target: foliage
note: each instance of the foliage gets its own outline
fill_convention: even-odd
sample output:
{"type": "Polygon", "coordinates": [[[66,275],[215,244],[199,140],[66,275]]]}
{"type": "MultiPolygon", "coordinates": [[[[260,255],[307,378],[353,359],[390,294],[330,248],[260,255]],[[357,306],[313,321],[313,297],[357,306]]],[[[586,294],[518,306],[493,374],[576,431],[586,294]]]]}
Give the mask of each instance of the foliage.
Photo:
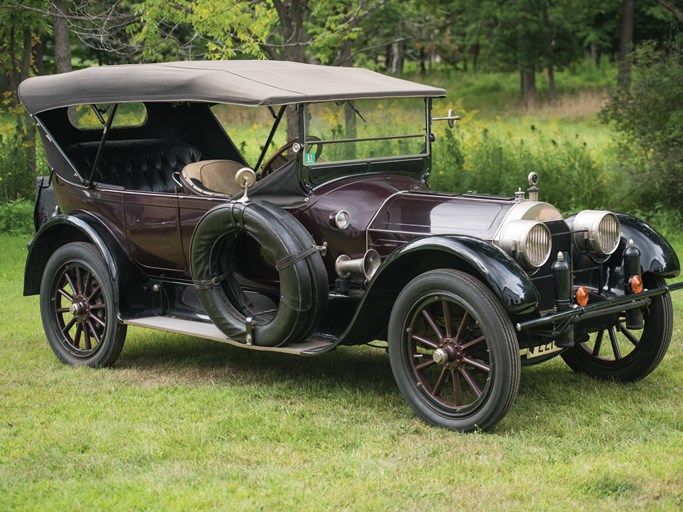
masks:
{"type": "Polygon", "coordinates": [[[0,233],[4,233],[14,235],[30,236],[34,232],[33,215],[34,206],[32,202],[27,200],[16,200],[18,201],[0,202],[0,233]]]}
{"type": "Polygon", "coordinates": [[[170,3],[164,0],[146,0],[137,4],[135,11],[139,16],[139,20],[128,27],[133,43],[140,45],[144,58],[154,60],[173,58],[177,59],[186,54],[207,54],[214,58],[230,58],[235,56],[237,51],[248,56],[263,58],[264,54],[260,46],[272,30],[274,11],[265,2],[245,2],[238,0],[201,0],[170,3]]]}
{"type": "Polygon", "coordinates": [[[433,189],[459,193],[470,192],[511,196],[518,188],[527,189],[527,177],[530,172],[537,172],[541,178],[542,199],[551,203],[563,212],[568,213],[588,208],[615,207],[609,203],[611,196],[605,193],[612,178],[605,166],[594,157],[592,152],[578,134],[572,135],[561,132],[547,134],[533,124],[527,127],[526,133],[516,134],[498,130],[493,131],[481,123],[472,121],[463,124],[465,132],[451,134],[447,131],[434,145],[434,170],[430,183],[433,189]]]}
{"type": "Polygon", "coordinates": [[[683,103],[683,45],[679,43],[667,49],[658,49],[652,44],[643,45],[635,53],[634,66],[630,86],[613,92],[609,103],[602,112],[602,119],[613,123],[622,137],[620,149],[623,172],[628,174],[629,179],[622,182],[622,193],[632,199],[634,205],[660,205],[683,212],[680,194],[683,189],[683,103]]]}
{"type": "Polygon", "coordinates": [[[35,186],[35,176],[34,171],[31,167],[31,157],[30,152],[36,148],[26,144],[24,140],[16,132],[6,135],[0,135],[0,201],[5,200],[12,200],[20,198],[28,198],[32,196],[35,186]]]}

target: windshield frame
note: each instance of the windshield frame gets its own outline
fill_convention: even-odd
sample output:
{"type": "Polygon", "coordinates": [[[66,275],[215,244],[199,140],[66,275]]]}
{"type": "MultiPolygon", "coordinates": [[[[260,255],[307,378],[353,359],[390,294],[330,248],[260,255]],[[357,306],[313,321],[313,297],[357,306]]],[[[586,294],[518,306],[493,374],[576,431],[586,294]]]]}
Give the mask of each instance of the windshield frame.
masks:
{"type": "Polygon", "coordinates": [[[308,138],[306,117],[308,113],[308,105],[313,103],[300,104],[298,108],[299,131],[302,135],[300,139],[302,147],[297,156],[299,163],[301,181],[307,188],[312,189],[336,179],[348,177],[384,173],[413,176],[425,182],[431,170],[431,120],[432,98],[424,96],[424,132],[419,134],[405,134],[393,136],[367,137],[361,137],[350,139],[318,140],[310,144],[337,144],[345,142],[357,142],[406,139],[404,138],[424,138],[425,148],[424,153],[345,160],[307,164],[304,159],[307,136],[308,138]]]}

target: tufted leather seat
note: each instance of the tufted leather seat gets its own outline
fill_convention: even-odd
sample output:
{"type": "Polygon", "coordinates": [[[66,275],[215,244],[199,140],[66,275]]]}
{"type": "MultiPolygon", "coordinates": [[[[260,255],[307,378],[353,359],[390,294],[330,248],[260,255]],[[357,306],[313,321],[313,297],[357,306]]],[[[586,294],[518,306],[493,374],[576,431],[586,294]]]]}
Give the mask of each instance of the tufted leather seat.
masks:
{"type": "MultiPolygon", "coordinates": [[[[106,141],[94,181],[102,183],[121,186],[127,189],[145,191],[173,193],[177,189],[172,173],[181,171],[187,164],[202,160],[203,156],[200,150],[194,146],[183,141],[168,139],[145,139],[141,140],[106,141]]],[[[82,176],[89,177],[100,142],[84,142],[65,146],[65,152],[82,176]]]]}

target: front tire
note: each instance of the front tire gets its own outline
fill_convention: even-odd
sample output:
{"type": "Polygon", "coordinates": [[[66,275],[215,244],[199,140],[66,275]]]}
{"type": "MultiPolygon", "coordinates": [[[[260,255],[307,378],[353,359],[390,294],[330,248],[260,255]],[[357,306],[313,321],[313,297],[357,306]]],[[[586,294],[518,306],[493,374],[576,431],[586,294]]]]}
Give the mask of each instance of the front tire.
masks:
{"type": "Polygon", "coordinates": [[[57,358],[66,364],[100,367],[111,366],[119,356],[125,340],[126,326],[117,321],[113,286],[109,270],[95,247],[90,244],[78,242],[67,244],[59,248],[49,259],[42,277],[40,295],[41,318],[48,341],[57,358]]]}
{"type": "MultiPolygon", "coordinates": [[[[666,294],[655,297],[649,307],[643,310],[644,327],[639,334],[626,328],[623,315],[620,316],[616,325],[608,329],[591,334],[587,340],[577,343],[573,348],[562,353],[562,357],[569,367],[576,372],[586,374],[596,378],[626,382],[639,380],[651,373],[660,363],[668,349],[672,335],[673,323],[673,308],[670,294],[666,294]]],[[[651,275],[645,277],[645,284],[649,289],[665,285],[665,279],[651,275]]]]}
{"type": "Polygon", "coordinates": [[[442,269],[428,272],[412,280],[399,295],[391,313],[389,329],[389,353],[392,370],[399,389],[416,414],[430,424],[462,432],[490,429],[507,413],[517,394],[521,372],[521,363],[517,339],[509,317],[493,293],[478,280],[463,272],[442,269]]]}

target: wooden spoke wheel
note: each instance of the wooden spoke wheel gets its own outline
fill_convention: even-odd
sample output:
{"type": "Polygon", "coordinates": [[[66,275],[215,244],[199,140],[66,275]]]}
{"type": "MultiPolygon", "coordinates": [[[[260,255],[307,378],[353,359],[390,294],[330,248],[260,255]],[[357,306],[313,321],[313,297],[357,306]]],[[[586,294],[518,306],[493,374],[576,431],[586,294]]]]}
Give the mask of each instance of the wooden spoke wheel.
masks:
{"type": "MultiPolygon", "coordinates": [[[[649,306],[643,309],[643,329],[633,330],[626,327],[625,314],[620,314],[616,325],[589,335],[587,339],[578,341],[575,347],[562,353],[563,359],[574,371],[602,379],[610,379],[622,381],[634,381],[645,377],[657,367],[665,355],[671,340],[673,324],[673,307],[669,293],[654,298],[649,306]]],[[[645,284],[648,289],[665,285],[663,279],[651,275],[645,277],[645,284]]]]}
{"type": "Polygon", "coordinates": [[[512,325],[505,311],[487,287],[466,273],[448,270],[435,270],[417,277],[407,285],[399,296],[392,311],[389,330],[389,351],[392,368],[396,381],[405,398],[418,415],[429,423],[455,430],[466,431],[490,428],[505,415],[517,394],[521,369],[518,344],[512,325]]]}
{"type": "Polygon", "coordinates": [[[125,339],[126,327],[116,319],[113,288],[109,271],[97,250],[92,245],[78,242],[67,244],[56,251],[46,265],[41,285],[41,314],[44,327],[50,346],[61,361],[68,364],[81,364],[95,367],[112,365],[120,353],[125,339]]]}

